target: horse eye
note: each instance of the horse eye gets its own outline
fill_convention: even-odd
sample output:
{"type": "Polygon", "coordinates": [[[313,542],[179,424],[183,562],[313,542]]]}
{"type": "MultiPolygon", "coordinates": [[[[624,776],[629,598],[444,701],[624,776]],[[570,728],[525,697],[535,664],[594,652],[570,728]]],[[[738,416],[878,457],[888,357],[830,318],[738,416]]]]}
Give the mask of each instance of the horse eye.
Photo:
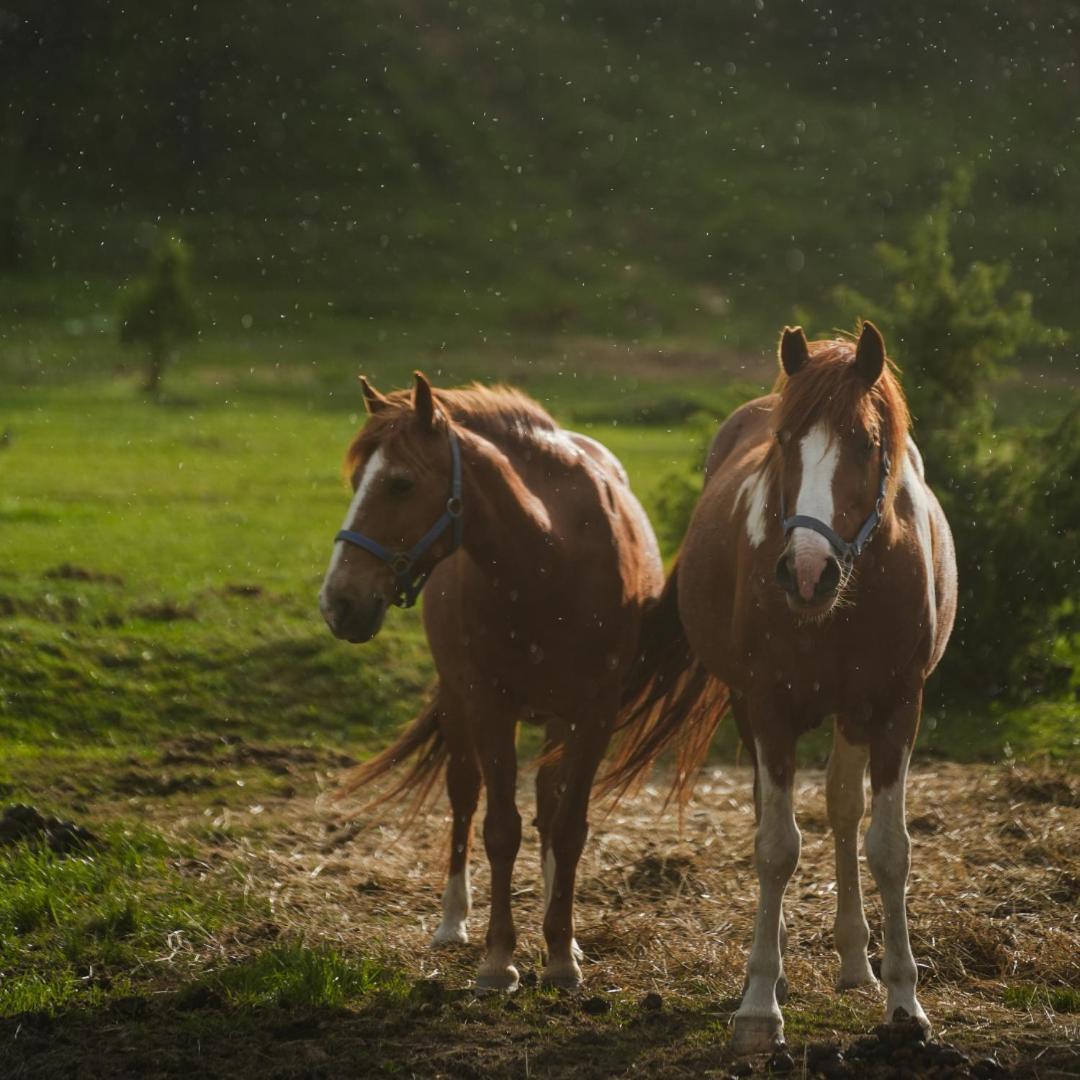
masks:
{"type": "Polygon", "coordinates": [[[388,494],[393,497],[402,497],[410,493],[414,487],[413,481],[407,477],[401,476],[393,476],[387,479],[386,488],[388,494]]]}
{"type": "Polygon", "coordinates": [[[790,433],[785,430],[780,430],[776,432],[776,438],[781,447],[786,447],[790,440],[790,433]]]}

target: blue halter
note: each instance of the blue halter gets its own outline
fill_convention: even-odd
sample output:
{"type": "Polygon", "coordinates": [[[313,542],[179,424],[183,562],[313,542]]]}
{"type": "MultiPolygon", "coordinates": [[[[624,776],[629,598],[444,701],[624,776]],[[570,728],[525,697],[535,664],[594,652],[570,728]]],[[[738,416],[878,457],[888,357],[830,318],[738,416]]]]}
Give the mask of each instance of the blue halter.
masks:
{"type": "Polygon", "coordinates": [[[853,541],[847,542],[826,523],[812,516],[796,514],[788,518],[786,508],[783,490],[780,496],[780,515],[785,539],[796,527],[808,528],[822,535],[828,542],[844,565],[850,567],[869,541],[882,518],[886,493],[891,467],[887,444],[882,438],[881,473],[878,493],[874,508],[860,528],[853,541]]]}
{"type": "Polygon", "coordinates": [[[343,529],[336,534],[335,542],[344,542],[362,548],[390,566],[395,575],[396,591],[393,602],[396,607],[407,608],[414,605],[430,573],[414,574],[415,566],[449,527],[453,530],[453,552],[461,545],[463,525],[462,481],[460,449],[457,436],[449,429],[448,434],[452,460],[451,491],[442,515],[415,545],[407,551],[392,552],[371,538],[355,531],[343,529]]]}

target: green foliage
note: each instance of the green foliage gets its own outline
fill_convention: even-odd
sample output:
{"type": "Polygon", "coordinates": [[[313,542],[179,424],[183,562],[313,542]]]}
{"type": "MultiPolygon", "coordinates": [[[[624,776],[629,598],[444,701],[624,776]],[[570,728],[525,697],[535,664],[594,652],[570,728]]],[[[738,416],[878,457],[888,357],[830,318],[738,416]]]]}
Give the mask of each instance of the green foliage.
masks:
{"type": "Polygon", "coordinates": [[[1065,332],[1041,324],[1032,313],[1032,294],[1022,291],[1002,295],[1010,274],[1009,262],[972,262],[962,273],[957,271],[952,239],[955,220],[967,207],[971,189],[970,174],[961,170],[946,184],[936,205],[913,228],[906,248],[882,242],[875,249],[883,272],[892,285],[891,294],[880,303],[845,285],[834,290],[834,299],[842,309],[876,321],[885,331],[891,354],[903,368],[905,391],[924,440],[972,424],[985,428],[990,420],[991,399],[986,392],[1004,364],[1020,354],[1063,344],[1065,332]]]}
{"type": "Polygon", "coordinates": [[[175,236],[164,236],[151,253],[146,274],[128,286],[121,295],[120,339],[123,344],[142,346],[147,352],[146,391],[157,393],[164,369],[179,343],[195,336],[198,324],[189,276],[190,254],[182,240],[175,236]]]}
{"type": "Polygon", "coordinates": [[[948,690],[1021,699],[1037,694],[1076,694],[1074,662],[1078,653],[1077,618],[1067,598],[1077,592],[1080,542],[1080,408],[1071,412],[1052,431],[1014,431],[995,427],[993,387],[1007,362],[1063,344],[1064,331],[1043,325],[1033,314],[1031,296],[1024,292],[1005,293],[1010,264],[973,262],[964,272],[957,271],[952,239],[953,222],[965,209],[970,190],[969,175],[960,172],[945,188],[931,212],[914,227],[907,247],[879,244],[878,255],[890,291],[880,302],[847,287],[835,290],[834,299],[848,311],[877,320],[901,369],[929,479],[942,502],[956,538],[961,603],[953,641],[941,669],[948,690]]]}

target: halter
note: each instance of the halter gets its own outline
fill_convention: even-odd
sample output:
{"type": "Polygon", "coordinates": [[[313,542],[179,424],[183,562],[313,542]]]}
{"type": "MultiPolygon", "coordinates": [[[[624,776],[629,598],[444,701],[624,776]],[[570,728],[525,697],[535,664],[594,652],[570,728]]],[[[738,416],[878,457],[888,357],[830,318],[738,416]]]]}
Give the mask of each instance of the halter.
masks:
{"type": "Polygon", "coordinates": [[[881,472],[879,488],[874,508],[863,523],[853,541],[847,542],[826,523],[812,516],[796,514],[788,518],[787,514],[783,490],[780,495],[780,515],[785,539],[796,528],[806,528],[818,533],[826,539],[845,566],[850,567],[869,541],[882,518],[887,487],[891,466],[887,445],[883,435],[882,439],[881,472]]]}
{"type": "Polygon", "coordinates": [[[453,552],[461,545],[463,516],[461,460],[458,439],[452,430],[448,430],[452,464],[450,495],[442,515],[414,546],[407,551],[390,551],[371,538],[355,531],[342,528],[334,539],[362,548],[389,565],[395,575],[396,591],[392,604],[404,609],[414,605],[430,573],[414,574],[415,566],[449,527],[453,529],[453,552]]]}

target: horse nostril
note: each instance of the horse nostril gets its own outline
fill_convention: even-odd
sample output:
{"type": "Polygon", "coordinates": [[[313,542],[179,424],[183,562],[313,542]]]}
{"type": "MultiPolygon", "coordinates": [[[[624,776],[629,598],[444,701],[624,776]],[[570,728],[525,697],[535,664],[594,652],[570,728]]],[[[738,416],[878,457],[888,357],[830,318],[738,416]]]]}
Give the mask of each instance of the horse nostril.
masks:
{"type": "Polygon", "coordinates": [[[834,557],[828,557],[815,589],[816,595],[821,596],[831,595],[838,589],[841,578],[841,567],[839,561],[834,557]]]}
{"type": "Polygon", "coordinates": [[[777,562],[775,574],[778,585],[786,592],[795,593],[797,587],[792,558],[786,551],[777,562]]]}

